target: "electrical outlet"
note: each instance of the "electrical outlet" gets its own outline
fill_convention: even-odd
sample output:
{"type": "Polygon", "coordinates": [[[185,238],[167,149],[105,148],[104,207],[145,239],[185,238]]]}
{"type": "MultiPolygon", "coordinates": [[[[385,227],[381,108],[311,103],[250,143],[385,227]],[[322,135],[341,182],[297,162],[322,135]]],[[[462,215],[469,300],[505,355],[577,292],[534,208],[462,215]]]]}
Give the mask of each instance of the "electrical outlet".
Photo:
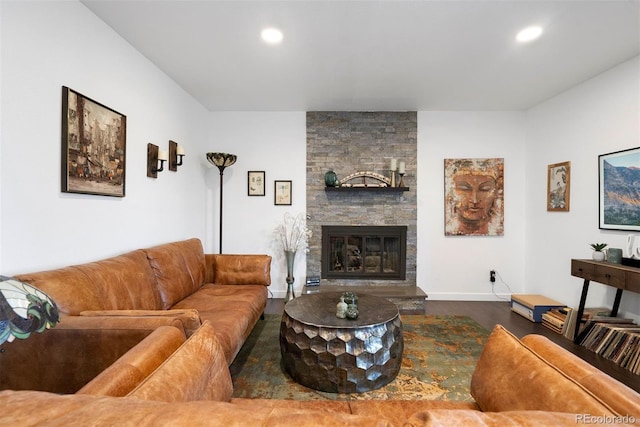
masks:
{"type": "Polygon", "coordinates": [[[494,270],[490,270],[490,282],[495,283],[496,279],[496,271],[494,270]]]}

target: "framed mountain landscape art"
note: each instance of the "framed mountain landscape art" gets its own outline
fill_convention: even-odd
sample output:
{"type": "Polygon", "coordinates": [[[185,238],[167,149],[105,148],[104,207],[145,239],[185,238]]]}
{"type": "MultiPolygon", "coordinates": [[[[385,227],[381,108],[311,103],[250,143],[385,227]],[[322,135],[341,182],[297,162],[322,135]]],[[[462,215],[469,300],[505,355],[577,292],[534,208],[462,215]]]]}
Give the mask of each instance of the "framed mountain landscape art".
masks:
{"type": "Polygon", "coordinates": [[[599,155],[599,228],[606,229],[640,231],[640,181],[640,147],[606,154],[599,155]]]}

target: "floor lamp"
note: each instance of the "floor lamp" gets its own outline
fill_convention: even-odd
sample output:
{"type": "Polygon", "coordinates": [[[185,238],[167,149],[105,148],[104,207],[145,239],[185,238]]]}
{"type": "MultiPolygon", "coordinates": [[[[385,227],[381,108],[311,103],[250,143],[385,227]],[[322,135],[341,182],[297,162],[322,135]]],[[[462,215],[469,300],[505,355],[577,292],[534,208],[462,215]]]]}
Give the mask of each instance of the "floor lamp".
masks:
{"type": "Polygon", "coordinates": [[[207,160],[212,164],[218,167],[220,174],[220,217],[219,240],[219,253],[222,254],[222,241],[223,219],[223,179],[224,169],[229,166],[233,165],[237,161],[237,156],[232,154],[218,152],[212,153],[211,152],[206,154],[207,160]]]}

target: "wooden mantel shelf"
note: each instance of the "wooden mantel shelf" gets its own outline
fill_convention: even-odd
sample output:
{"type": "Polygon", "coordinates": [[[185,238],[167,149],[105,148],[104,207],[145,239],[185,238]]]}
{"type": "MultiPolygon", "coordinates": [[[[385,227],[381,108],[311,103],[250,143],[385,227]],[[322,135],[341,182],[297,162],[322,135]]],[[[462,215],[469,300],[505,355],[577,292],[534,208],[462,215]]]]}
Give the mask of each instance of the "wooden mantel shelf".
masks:
{"type": "Polygon", "coordinates": [[[340,192],[351,191],[355,192],[364,191],[390,192],[404,192],[409,191],[409,187],[384,187],[369,186],[365,187],[325,187],[325,192],[332,192],[336,191],[340,192]]]}

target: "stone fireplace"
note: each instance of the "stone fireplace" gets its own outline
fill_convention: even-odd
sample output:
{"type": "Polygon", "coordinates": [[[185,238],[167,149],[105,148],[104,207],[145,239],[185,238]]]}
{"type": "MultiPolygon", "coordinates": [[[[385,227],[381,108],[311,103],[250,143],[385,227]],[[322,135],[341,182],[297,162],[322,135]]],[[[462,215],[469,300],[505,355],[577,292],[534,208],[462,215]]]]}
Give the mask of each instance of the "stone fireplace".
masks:
{"type": "Polygon", "coordinates": [[[307,225],[313,234],[309,242],[309,252],[307,256],[307,276],[321,276],[321,286],[341,286],[416,287],[417,195],[416,165],[417,151],[417,112],[307,112],[307,225]],[[341,179],[359,171],[369,171],[389,177],[389,166],[392,158],[406,162],[406,173],[403,179],[408,191],[395,191],[354,188],[329,191],[325,188],[324,174],[332,169],[341,179]],[[396,259],[384,258],[383,252],[389,253],[398,240],[388,240],[375,232],[370,235],[359,234],[351,239],[343,235],[335,237],[334,241],[342,246],[341,259],[336,260],[336,250],[323,249],[323,227],[399,227],[405,230],[402,240],[404,261],[397,261],[400,265],[393,265],[396,259]],[[361,255],[347,254],[348,250],[357,250],[361,255]],[[390,269],[395,272],[386,274],[390,269]]]}

